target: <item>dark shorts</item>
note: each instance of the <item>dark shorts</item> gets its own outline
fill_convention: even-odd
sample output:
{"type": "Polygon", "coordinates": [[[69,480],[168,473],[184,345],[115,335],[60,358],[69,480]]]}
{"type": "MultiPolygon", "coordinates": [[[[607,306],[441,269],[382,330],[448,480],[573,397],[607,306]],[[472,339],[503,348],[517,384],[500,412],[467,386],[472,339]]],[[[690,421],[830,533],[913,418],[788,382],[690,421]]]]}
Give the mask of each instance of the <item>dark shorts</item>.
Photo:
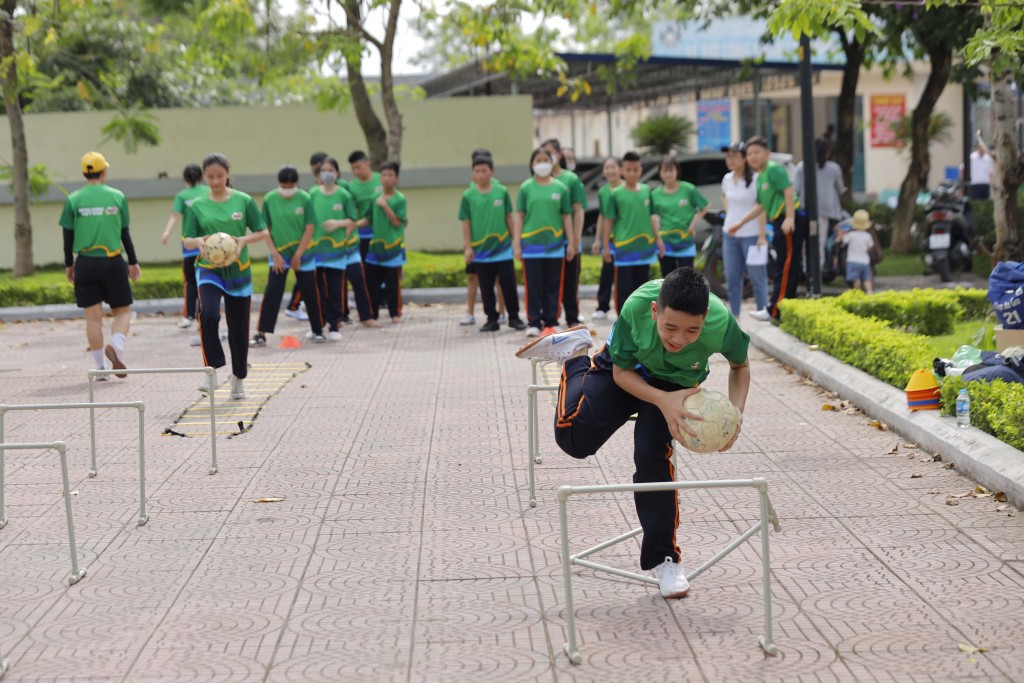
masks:
{"type": "Polygon", "coordinates": [[[476,266],[475,262],[471,262],[466,264],[466,268],[465,270],[466,274],[477,274],[476,266]]]}
{"type": "Polygon", "coordinates": [[[128,274],[127,264],[122,257],[102,258],[80,256],[75,262],[74,283],[76,303],[79,308],[86,308],[105,302],[112,308],[124,307],[133,303],[133,296],[128,274]]]}

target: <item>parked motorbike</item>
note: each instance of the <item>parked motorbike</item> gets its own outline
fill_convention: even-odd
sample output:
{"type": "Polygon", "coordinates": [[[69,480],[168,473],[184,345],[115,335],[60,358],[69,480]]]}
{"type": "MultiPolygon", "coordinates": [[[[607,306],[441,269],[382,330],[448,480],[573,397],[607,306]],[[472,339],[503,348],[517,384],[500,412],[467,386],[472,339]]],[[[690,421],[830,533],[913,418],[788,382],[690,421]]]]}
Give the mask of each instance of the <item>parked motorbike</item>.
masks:
{"type": "Polygon", "coordinates": [[[959,183],[946,181],[940,184],[931,194],[925,205],[926,221],[926,229],[921,247],[924,253],[922,257],[927,270],[938,274],[943,282],[951,282],[953,272],[971,270],[974,251],[972,245],[973,213],[970,200],[960,192],[959,183]]]}

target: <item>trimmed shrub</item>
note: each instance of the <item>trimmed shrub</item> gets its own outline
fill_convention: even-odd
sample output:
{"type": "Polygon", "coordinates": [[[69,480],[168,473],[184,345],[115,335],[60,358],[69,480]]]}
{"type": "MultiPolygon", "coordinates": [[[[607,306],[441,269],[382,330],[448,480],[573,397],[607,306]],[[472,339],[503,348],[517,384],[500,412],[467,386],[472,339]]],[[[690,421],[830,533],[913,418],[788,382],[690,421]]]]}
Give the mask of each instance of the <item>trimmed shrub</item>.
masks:
{"type": "Polygon", "coordinates": [[[999,380],[988,382],[965,382],[959,377],[946,377],[942,383],[942,415],[955,415],[955,405],[960,389],[966,387],[971,398],[971,424],[1017,449],[1024,450],[1024,384],[1010,383],[999,380]]]}
{"type": "Polygon", "coordinates": [[[910,293],[887,291],[868,296],[862,290],[850,290],[837,297],[835,304],[845,310],[857,316],[868,318],[872,317],[885,321],[892,327],[910,332],[928,336],[934,336],[952,333],[961,310],[956,299],[945,295],[935,290],[915,290],[910,293]]]}

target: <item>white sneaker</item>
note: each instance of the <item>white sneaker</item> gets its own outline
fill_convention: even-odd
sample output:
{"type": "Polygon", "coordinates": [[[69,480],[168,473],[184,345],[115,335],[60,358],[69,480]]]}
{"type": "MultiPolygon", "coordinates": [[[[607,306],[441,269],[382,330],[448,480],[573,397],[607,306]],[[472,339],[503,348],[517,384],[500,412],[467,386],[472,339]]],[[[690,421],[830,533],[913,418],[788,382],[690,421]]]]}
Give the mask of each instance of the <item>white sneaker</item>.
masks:
{"type": "Polygon", "coordinates": [[[246,398],[243,379],[241,379],[232,375],[230,378],[230,398],[233,400],[241,400],[246,398]]]}
{"type": "Polygon", "coordinates": [[[216,388],[219,383],[215,373],[213,376],[206,374],[198,388],[201,393],[208,394],[212,393],[216,388]]]}
{"type": "Polygon", "coordinates": [[[186,317],[182,317],[176,326],[180,329],[187,329],[191,327],[195,322],[193,318],[186,317]]]}
{"type": "Polygon", "coordinates": [[[596,310],[592,315],[592,320],[604,320],[608,318],[608,313],[601,310],[596,310]]]}
{"type": "Polygon", "coordinates": [[[666,556],[665,561],[657,567],[651,570],[652,575],[658,579],[661,595],[668,599],[676,599],[685,597],[688,593],[690,587],[685,575],[682,565],[673,561],[672,557],[666,556]]]}
{"type": "Polygon", "coordinates": [[[500,314],[497,320],[498,325],[503,325],[508,323],[508,318],[507,314],[500,314]]]}
{"type": "Polygon", "coordinates": [[[199,347],[202,343],[200,337],[196,336],[191,337],[189,342],[191,347],[199,347]]]}
{"type": "Polygon", "coordinates": [[[285,315],[294,319],[301,320],[301,316],[303,312],[301,308],[296,310],[286,309],[285,311],[285,315]]]}
{"type": "Polygon", "coordinates": [[[578,314],[578,323],[582,323],[586,322],[586,319],[584,315],[582,314],[578,314]]]}
{"type": "Polygon", "coordinates": [[[559,332],[543,336],[530,342],[518,350],[515,355],[519,358],[539,358],[554,361],[565,361],[583,348],[589,348],[593,346],[593,341],[589,329],[584,326],[576,326],[564,332],[559,332]]]}
{"type": "Polygon", "coordinates": [[[327,335],[327,339],[331,341],[337,342],[342,340],[342,335],[340,331],[334,330],[336,331],[328,331],[327,335]]]}
{"type": "Polygon", "coordinates": [[[771,320],[771,315],[766,309],[762,309],[750,313],[750,316],[755,319],[761,321],[767,321],[771,320]]]}
{"type": "Polygon", "coordinates": [[[541,332],[540,328],[534,326],[530,326],[526,328],[525,337],[538,337],[541,332]]]}
{"type": "Polygon", "coordinates": [[[461,320],[459,324],[465,326],[472,325],[476,325],[475,315],[466,314],[461,320]]]}
{"type": "MultiPolygon", "coordinates": [[[[111,344],[105,346],[105,356],[111,363],[111,369],[117,370],[126,369],[123,352],[115,347],[111,344]]],[[[122,378],[128,377],[123,373],[115,374],[115,377],[122,378]]]]}

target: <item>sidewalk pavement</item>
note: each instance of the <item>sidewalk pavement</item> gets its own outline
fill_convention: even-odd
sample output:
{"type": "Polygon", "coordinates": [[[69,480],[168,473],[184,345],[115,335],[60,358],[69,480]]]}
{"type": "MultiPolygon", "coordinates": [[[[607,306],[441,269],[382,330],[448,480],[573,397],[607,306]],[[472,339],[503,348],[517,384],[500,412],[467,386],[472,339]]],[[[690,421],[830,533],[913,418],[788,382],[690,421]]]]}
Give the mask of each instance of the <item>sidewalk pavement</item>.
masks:
{"type": "MultiPolygon", "coordinates": [[[[11,660],[7,681],[635,681],[1015,681],[1024,678],[1024,647],[1019,626],[1024,603],[1024,522],[992,497],[946,499],[974,490],[975,484],[891,431],[879,431],[858,411],[821,411],[822,390],[756,349],[751,350],[752,386],[741,438],[730,453],[688,456],[679,472],[686,480],[765,477],[784,531],[771,536],[777,658],[765,657],[755,642],[762,630],[759,543],[745,544],[695,581],[689,598],[667,603],[653,588],[577,567],[573,572],[583,665],[574,668],[561,651],[566,632],[555,491],[562,484],[629,483],[632,473],[630,428],[623,428],[596,457],[578,462],[556,451],[549,428],[542,429],[537,508],[528,507],[526,492],[526,394],[530,365],[512,356],[524,338],[509,330],[487,335],[459,325],[461,306],[409,306],[407,323],[378,330],[346,328],[342,342],[283,350],[272,345],[251,352],[251,363],[311,363],[264,406],[251,431],[218,442],[220,473],[209,476],[207,439],[157,436],[197,397],[193,376],[135,376],[98,385],[97,400],[145,400],[150,522],[138,528],[136,438],[128,411],[99,410],[100,477],[87,479],[88,423],[86,412],[9,413],[5,425],[10,440],[67,439],[80,555],[89,574],[73,587],[61,585],[68,563],[58,469],[51,452],[6,452],[8,526],[0,531],[0,657],[11,660]]],[[[85,400],[88,362],[81,321],[10,324],[0,329],[0,401],[14,403],[85,400]]],[[[756,498],[749,491],[691,491],[681,497],[679,540],[685,566],[692,570],[756,520],[756,498]]],[[[199,365],[199,352],[167,318],[142,316],[133,327],[127,356],[134,367],[199,365]]],[[[638,525],[629,494],[570,501],[573,548],[585,547],[638,525]]],[[[630,570],[637,569],[638,545],[632,540],[594,558],[630,570]]],[[[728,365],[718,357],[707,385],[725,391],[728,365]]],[[[302,336],[301,324],[283,318],[278,333],[302,336]]],[[[542,402],[541,418],[548,425],[553,407],[542,402]]]]}

